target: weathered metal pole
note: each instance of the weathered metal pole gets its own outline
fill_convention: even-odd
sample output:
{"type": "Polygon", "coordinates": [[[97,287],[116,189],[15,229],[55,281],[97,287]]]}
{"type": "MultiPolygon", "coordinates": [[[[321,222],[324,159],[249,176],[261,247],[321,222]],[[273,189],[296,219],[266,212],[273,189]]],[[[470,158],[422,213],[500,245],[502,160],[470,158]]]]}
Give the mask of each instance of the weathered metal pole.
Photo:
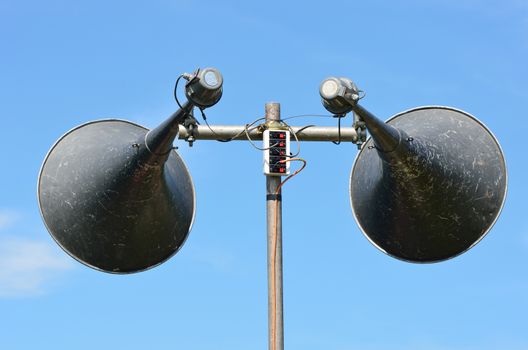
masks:
{"type": "MultiPolygon", "coordinates": [[[[269,350],[284,350],[283,316],[283,293],[282,260],[282,205],[281,190],[277,194],[277,190],[281,182],[281,176],[272,176],[266,175],[266,199],[267,221],[267,244],[268,266],[268,315],[269,337],[269,350]]],[[[280,120],[280,104],[271,102],[266,104],[265,109],[266,122],[275,121],[280,120]]]]}

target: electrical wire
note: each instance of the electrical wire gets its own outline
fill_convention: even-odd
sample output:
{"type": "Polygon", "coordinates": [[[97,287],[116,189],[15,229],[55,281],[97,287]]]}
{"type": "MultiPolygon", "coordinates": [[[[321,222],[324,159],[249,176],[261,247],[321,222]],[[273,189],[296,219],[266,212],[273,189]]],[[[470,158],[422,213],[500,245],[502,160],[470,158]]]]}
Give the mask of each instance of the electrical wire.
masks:
{"type": "MultiPolygon", "coordinates": [[[[279,200],[275,198],[274,222],[272,237],[272,247],[271,270],[270,274],[271,284],[271,291],[272,307],[271,314],[272,322],[270,327],[270,331],[272,340],[272,350],[276,350],[277,336],[277,310],[276,279],[276,265],[277,251],[278,229],[278,210],[279,200]]],[[[307,164],[306,160],[299,158],[290,158],[279,162],[284,163],[295,161],[298,161],[304,164],[292,174],[285,178],[278,186],[275,192],[275,197],[279,195],[284,184],[303,170],[307,164]]]]}
{"type": "MultiPolygon", "coordinates": [[[[286,120],[304,117],[334,118],[339,118],[338,121],[339,137],[338,141],[331,141],[335,144],[341,144],[340,121],[344,116],[313,114],[301,114],[287,117],[278,121],[286,126],[295,139],[298,145],[297,152],[286,156],[290,158],[295,158],[300,154],[301,146],[300,140],[298,138],[297,134],[302,131],[315,125],[308,125],[301,128],[295,132],[291,126],[284,121],[286,120]]],[[[268,150],[276,145],[271,145],[267,148],[258,147],[251,138],[249,134],[249,127],[253,126],[257,122],[261,120],[265,120],[265,117],[259,118],[248,124],[245,123],[244,130],[228,139],[221,139],[219,135],[212,129],[207,120],[207,118],[203,108],[199,108],[203,120],[210,131],[217,137],[216,141],[221,142],[229,142],[234,140],[241,136],[244,132],[246,134],[246,138],[255,149],[262,151],[268,150]]],[[[176,80],[174,88],[174,97],[179,108],[183,108],[177,96],[177,91],[180,80],[185,74],[181,74],[176,80]]],[[[191,82],[197,78],[200,69],[198,69],[196,73],[189,82],[191,82]]],[[[361,99],[365,96],[365,92],[361,90],[359,91],[364,93],[359,99],[361,99]]],[[[254,130],[255,128],[250,129],[254,130]]]]}
{"type": "MultiPolygon", "coordinates": [[[[286,123],[285,120],[306,117],[333,118],[338,118],[338,141],[331,141],[338,146],[341,142],[341,119],[346,115],[333,115],[311,114],[303,114],[286,117],[279,121],[286,125],[290,132],[295,138],[298,145],[298,149],[296,153],[287,156],[291,158],[297,157],[300,154],[301,144],[296,134],[302,131],[315,125],[312,125],[305,126],[296,131],[295,133],[291,126],[286,123]]],[[[258,121],[266,119],[262,118],[257,119],[251,123],[245,125],[244,130],[228,139],[221,139],[219,135],[212,129],[208,122],[203,108],[199,108],[203,119],[206,125],[211,132],[218,137],[216,141],[223,142],[229,142],[234,140],[239,137],[245,132],[247,139],[254,148],[262,151],[269,150],[269,148],[261,148],[256,145],[250,137],[248,128],[256,123],[258,121]]],[[[174,88],[174,97],[177,104],[181,109],[183,108],[177,96],[177,90],[180,79],[184,77],[182,73],[176,80],[174,88]]],[[[358,92],[363,94],[359,96],[358,100],[362,99],[366,96],[366,92],[362,90],[358,90],[358,92]]],[[[192,78],[189,83],[196,79],[201,68],[198,69],[192,78]]],[[[275,146],[274,144],[269,147],[275,146]]]]}
{"type": "Polygon", "coordinates": [[[361,94],[362,92],[362,95],[359,95],[358,100],[358,101],[362,99],[366,96],[366,92],[363,90],[358,90],[358,94],[361,94]]]}
{"type": "MultiPolygon", "coordinates": [[[[296,118],[307,117],[333,118],[338,118],[338,141],[333,141],[331,142],[337,145],[341,144],[341,119],[345,117],[347,115],[331,115],[309,114],[301,114],[303,115],[298,115],[287,117],[281,120],[282,121],[296,118]]],[[[366,93],[362,90],[357,91],[363,94],[357,99],[360,100],[365,97],[366,93]]],[[[307,128],[312,126],[314,125],[308,125],[298,130],[297,133],[298,133],[307,128]]],[[[295,135],[295,134],[291,128],[289,128],[291,132],[295,135]]],[[[299,154],[298,152],[295,156],[299,154]]]]}
{"type": "MultiPolygon", "coordinates": [[[[297,152],[294,154],[286,155],[287,157],[292,158],[296,157],[300,154],[301,146],[300,140],[298,138],[297,134],[292,128],[289,124],[285,123],[282,119],[278,121],[283,124],[287,127],[291,134],[293,134],[298,146],[297,152]]],[[[245,130],[246,136],[247,139],[254,148],[261,151],[265,151],[277,145],[277,143],[272,145],[266,148],[262,148],[256,145],[250,136],[246,126],[245,130]]],[[[301,130],[306,128],[307,127],[303,127],[301,130]]],[[[264,119],[266,118],[262,118],[260,119],[264,119]]]]}
{"type": "MultiPolygon", "coordinates": [[[[227,139],[221,139],[219,135],[212,129],[207,120],[207,118],[205,114],[204,109],[200,108],[199,109],[200,111],[203,119],[206,125],[213,135],[217,136],[217,137],[216,141],[223,142],[230,142],[234,140],[240,136],[245,132],[246,132],[246,129],[252,126],[257,122],[261,120],[263,120],[266,118],[261,117],[248,124],[245,124],[245,128],[241,131],[235,135],[227,139]]],[[[258,128],[258,125],[257,127],[250,129],[253,130],[256,128],[258,128]]]]}
{"type": "MultiPolygon", "coordinates": [[[[174,88],[174,97],[178,106],[182,109],[183,108],[177,96],[177,90],[180,79],[184,77],[187,74],[181,74],[176,80],[174,88]]],[[[196,79],[198,79],[198,75],[200,71],[200,68],[198,68],[188,83],[194,82],[193,81],[196,79]]]]}
{"type": "MultiPolygon", "coordinates": [[[[246,136],[247,139],[254,148],[261,151],[269,150],[270,148],[274,147],[279,144],[277,143],[273,144],[266,148],[262,148],[256,145],[249,135],[248,124],[246,124],[244,129],[246,136]]],[[[262,118],[258,119],[260,120],[265,120],[266,118],[264,117],[262,118]]]]}
{"type": "Polygon", "coordinates": [[[305,126],[304,126],[297,130],[296,134],[297,132],[297,134],[311,127],[315,127],[317,125],[307,125],[305,126]]]}
{"type": "Polygon", "coordinates": [[[341,142],[341,119],[345,117],[345,115],[334,115],[334,118],[338,118],[338,141],[332,141],[335,145],[339,145],[341,142]]]}
{"type": "Polygon", "coordinates": [[[180,79],[185,75],[181,74],[176,80],[174,88],[174,97],[176,102],[180,109],[184,109],[183,108],[178,98],[177,94],[177,90],[180,79]]]}
{"type": "Polygon", "coordinates": [[[299,140],[296,132],[294,132],[294,131],[290,125],[284,122],[283,122],[288,128],[291,134],[293,134],[294,137],[297,143],[297,152],[294,154],[290,155],[291,158],[293,158],[297,157],[300,153],[301,149],[301,145],[300,140],[299,140]]]}
{"type": "MultiPolygon", "coordinates": [[[[241,136],[244,132],[248,133],[248,128],[252,126],[257,122],[261,120],[265,120],[264,117],[259,118],[254,121],[250,123],[245,125],[245,130],[242,131],[228,139],[221,139],[219,135],[212,129],[207,120],[206,113],[205,115],[204,108],[199,108],[203,120],[210,131],[217,137],[216,141],[223,142],[228,142],[232,141],[241,136]]],[[[180,80],[185,76],[182,73],[177,79],[175,83],[174,90],[174,97],[176,102],[180,109],[183,109],[182,105],[179,100],[177,94],[178,87],[180,80]]],[[[189,83],[196,79],[200,70],[199,68],[194,75],[194,76],[189,82],[189,83]]],[[[254,128],[250,129],[253,130],[254,128]]]]}

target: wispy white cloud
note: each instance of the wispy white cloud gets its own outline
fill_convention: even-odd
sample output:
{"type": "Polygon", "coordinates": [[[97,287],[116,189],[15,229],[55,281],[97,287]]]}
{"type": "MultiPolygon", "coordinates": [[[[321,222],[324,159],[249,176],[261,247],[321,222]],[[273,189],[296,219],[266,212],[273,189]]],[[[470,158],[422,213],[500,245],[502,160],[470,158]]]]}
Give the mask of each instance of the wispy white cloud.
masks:
{"type": "Polygon", "coordinates": [[[11,237],[0,237],[0,297],[20,297],[40,295],[46,293],[46,287],[61,274],[73,267],[68,257],[60,253],[53,247],[51,242],[39,241],[31,239],[11,237]]]}
{"type": "Polygon", "coordinates": [[[18,220],[19,216],[19,214],[13,211],[2,209],[0,209],[0,230],[10,227],[13,223],[18,220]]]}

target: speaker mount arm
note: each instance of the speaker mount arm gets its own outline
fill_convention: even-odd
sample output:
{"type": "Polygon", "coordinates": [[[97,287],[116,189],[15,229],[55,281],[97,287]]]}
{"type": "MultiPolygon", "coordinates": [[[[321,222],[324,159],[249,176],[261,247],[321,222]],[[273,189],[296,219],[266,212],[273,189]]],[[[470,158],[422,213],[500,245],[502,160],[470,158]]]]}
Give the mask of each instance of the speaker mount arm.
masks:
{"type": "Polygon", "coordinates": [[[353,113],[354,120],[353,124],[353,128],[354,128],[358,136],[358,138],[356,144],[358,148],[358,150],[362,148],[363,145],[366,141],[366,125],[364,121],[362,119],[357,113],[353,113]]]}
{"type": "Polygon", "coordinates": [[[375,116],[362,106],[356,103],[357,104],[352,105],[352,109],[365,124],[366,128],[369,132],[378,150],[385,153],[389,153],[395,150],[401,143],[403,138],[405,137],[403,131],[393,127],[384,122],[375,116]]]}
{"type": "Polygon", "coordinates": [[[194,106],[191,102],[187,101],[181,106],[183,107],[179,109],[157,127],[149,131],[145,136],[145,146],[152,154],[159,155],[166,155],[172,148],[172,144],[178,133],[179,126],[188,116],[191,112],[194,106]]]}

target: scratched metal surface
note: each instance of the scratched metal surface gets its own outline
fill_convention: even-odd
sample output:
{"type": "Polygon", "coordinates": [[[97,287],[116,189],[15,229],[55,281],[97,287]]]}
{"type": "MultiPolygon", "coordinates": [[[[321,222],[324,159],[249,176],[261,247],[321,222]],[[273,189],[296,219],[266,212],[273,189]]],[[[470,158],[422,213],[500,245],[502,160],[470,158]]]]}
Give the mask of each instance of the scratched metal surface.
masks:
{"type": "Polygon", "coordinates": [[[357,222],[365,235],[376,247],[393,257],[407,261],[421,263],[442,261],[461,254],[480,241],[493,225],[501,211],[505,199],[507,184],[506,166],[500,146],[489,130],[475,118],[465,112],[447,107],[421,107],[398,114],[389,120],[389,124],[404,132],[403,143],[394,152],[381,154],[374,147],[373,140],[369,139],[360,152],[353,166],[350,185],[352,209],[357,222]]]}
{"type": "Polygon", "coordinates": [[[66,252],[82,263],[98,270],[115,273],[127,273],[141,271],[160,264],[178,251],[187,237],[192,225],[195,209],[195,193],[191,178],[185,165],[176,151],[171,151],[166,162],[153,160],[144,146],[144,139],[147,129],[129,122],[117,120],[106,120],[85,124],[67,133],[52,147],[45,160],[39,177],[38,194],[42,217],[51,235],[66,252]]]}

